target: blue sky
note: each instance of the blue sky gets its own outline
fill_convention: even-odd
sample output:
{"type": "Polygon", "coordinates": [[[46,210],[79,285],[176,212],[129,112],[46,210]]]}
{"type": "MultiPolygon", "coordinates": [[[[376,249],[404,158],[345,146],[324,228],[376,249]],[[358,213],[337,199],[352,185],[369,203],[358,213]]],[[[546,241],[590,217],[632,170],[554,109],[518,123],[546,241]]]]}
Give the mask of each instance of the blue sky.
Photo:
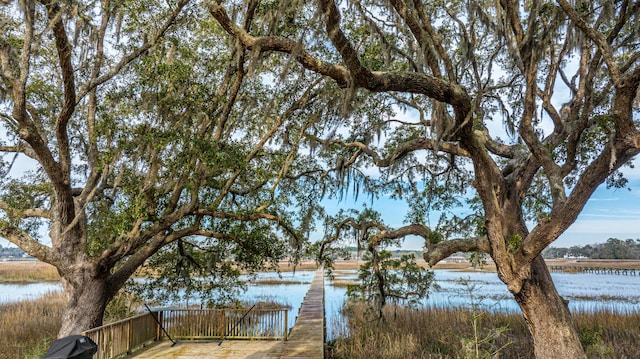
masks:
{"type": "MultiPolygon", "coordinates": [[[[603,183],[593,195],[576,221],[552,246],[557,247],[567,247],[605,242],[609,238],[630,239],[640,239],[640,159],[635,159],[636,168],[624,171],[629,181],[628,188],[620,189],[607,189],[603,183]]],[[[381,198],[372,204],[372,208],[380,212],[386,225],[393,228],[402,227],[404,217],[407,212],[407,205],[400,201],[395,201],[385,198],[381,198]]],[[[371,205],[369,198],[362,194],[356,204],[349,195],[341,201],[335,200],[325,201],[328,212],[333,214],[341,208],[362,208],[362,202],[371,205]]],[[[418,238],[409,238],[404,241],[402,249],[421,250],[424,242],[418,238]]]]}
{"type": "MultiPolygon", "coordinates": [[[[576,221],[553,246],[562,247],[576,245],[582,245],[591,243],[604,242],[610,237],[622,239],[640,239],[640,178],[631,176],[629,189],[607,189],[602,184],[591,198],[576,221]]],[[[640,163],[637,159],[635,163],[640,163]]]]}

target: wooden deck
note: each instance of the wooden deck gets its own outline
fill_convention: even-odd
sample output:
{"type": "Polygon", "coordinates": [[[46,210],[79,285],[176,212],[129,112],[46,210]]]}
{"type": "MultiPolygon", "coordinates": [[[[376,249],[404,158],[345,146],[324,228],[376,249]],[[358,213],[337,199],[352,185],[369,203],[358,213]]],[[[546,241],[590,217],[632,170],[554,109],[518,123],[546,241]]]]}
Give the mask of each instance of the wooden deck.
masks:
{"type": "Polygon", "coordinates": [[[170,342],[165,340],[145,350],[127,358],[144,359],[158,358],[171,359],[255,359],[265,358],[274,359],[324,359],[325,316],[324,309],[324,271],[320,268],[316,273],[299,311],[295,324],[291,331],[287,341],[261,340],[225,340],[219,345],[220,341],[216,340],[210,341],[180,341],[172,347],[170,342]]]}
{"type": "Polygon", "coordinates": [[[156,358],[168,359],[259,359],[263,358],[268,359],[280,358],[284,345],[284,341],[264,340],[259,341],[253,340],[225,340],[219,345],[220,341],[181,341],[172,347],[170,341],[164,340],[146,350],[139,352],[132,356],[126,357],[133,359],[158,359],[156,358]]]}

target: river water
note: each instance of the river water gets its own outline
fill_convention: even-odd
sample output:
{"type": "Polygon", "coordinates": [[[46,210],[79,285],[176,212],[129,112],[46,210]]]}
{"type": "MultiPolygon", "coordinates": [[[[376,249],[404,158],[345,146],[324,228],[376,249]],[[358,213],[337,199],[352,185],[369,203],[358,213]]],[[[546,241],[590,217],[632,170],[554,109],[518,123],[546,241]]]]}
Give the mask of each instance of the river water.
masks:
{"type": "MultiPolygon", "coordinates": [[[[588,311],[607,310],[619,312],[640,312],[640,276],[576,273],[551,273],[560,294],[568,300],[571,310],[581,310],[588,311]]],[[[488,272],[465,272],[450,270],[435,270],[435,286],[423,304],[437,307],[454,306],[467,306],[473,301],[489,311],[500,311],[515,312],[520,310],[503,283],[499,281],[496,273],[488,272]]],[[[262,273],[258,275],[256,283],[248,285],[248,289],[239,299],[249,302],[256,301],[273,301],[290,306],[289,319],[289,327],[293,325],[300,306],[316,271],[298,271],[294,273],[284,272],[279,276],[275,273],[262,273]],[[282,278],[284,284],[261,284],[260,281],[282,278]]],[[[0,303],[12,302],[36,298],[48,292],[60,290],[60,284],[52,283],[37,283],[24,285],[0,284],[0,303]]],[[[330,339],[331,321],[339,319],[341,307],[345,300],[346,290],[345,286],[334,286],[330,279],[325,280],[325,304],[328,334],[330,339]]],[[[336,278],[342,281],[356,278],[356,271],[335,271],[336,278]]]]}

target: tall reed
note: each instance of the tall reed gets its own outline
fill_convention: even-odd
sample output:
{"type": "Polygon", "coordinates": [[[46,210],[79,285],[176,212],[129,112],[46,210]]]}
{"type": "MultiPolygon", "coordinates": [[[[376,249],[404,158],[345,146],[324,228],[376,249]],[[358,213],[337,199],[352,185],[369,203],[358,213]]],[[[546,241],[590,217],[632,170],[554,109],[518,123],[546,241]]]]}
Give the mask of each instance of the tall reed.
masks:
{"type": "MultiPolygon", "coordinates": [[[[522,315],[516,314],[486,313],[480,317],[466,309],[426,307],[418,310],[402,307],[385,307],[382,320],[377,320],[364,304],[350,305],[344,309],[344,319],[340,322],[332,322],[332,333],[339,338],[330,343],[329,358],[369,359],[374,358],[386,359],[467,358],[502,358],[525,359],[533,358],[533,347],[522,315]],[[475,352],[469,343],[479,343],[481,349],[475,352]],[[475,319],[478,331],[473,331],[475,319]],[[490,335],[499,332],[498,336],[490,335]]],[[[581,340],[589,358],[640,358],[640,314],[636,313],[619,314],[608,312],[582,312],[573,314],[580,333],[581,340]]]]}
{"type": "Polygon", "coordinates": [[[59,292],[52,292],[45,295],[35,300],[25,301],[0,305],[0,337],[3,343],[0,353],[0,359],[31,359],[41,358],[46,352],[51,342],[56,336],[60,326],[65,300],[63,294],[59,292]]]}
{"type": "MultiPolygon", "coordinates": [[[[62,314],[66,303],[63,292],[52,292],[34,300],[28,300],[0,305],[0,337],[3,342],[2,346],[4,350],[0,351],[0,359],[39,359],[45,354],[51,343],[57,336],[62,318],[62,314]]],[[[104,324],[117,321],[135,315],[141,304],[140,300],[137,296],[121,291],[112,300],[107,306],[104,317],[104,324]]]]}

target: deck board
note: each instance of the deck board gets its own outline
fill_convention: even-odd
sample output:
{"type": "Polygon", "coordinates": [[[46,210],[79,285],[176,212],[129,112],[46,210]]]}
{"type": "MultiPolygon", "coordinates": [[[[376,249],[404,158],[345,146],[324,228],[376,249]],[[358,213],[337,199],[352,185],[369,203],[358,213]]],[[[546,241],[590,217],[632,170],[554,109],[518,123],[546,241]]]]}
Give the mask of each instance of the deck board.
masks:
{"type": "Polygon", "coordinates": [[[167,359],[209,359],[213,358],[218,359],[244,359],[277,358],[281,357],[277,353],[282,351],[283,341],[264,340],[260,341],[236,340],[230,340],[218,345],[219,341],[198,341],[180,342],[172,347],[170,341],[163,341],[152,347],[127,358],[144,359],[160,358],[167,359]],[[275,357],[272,353],[276,353],[275,357]]]}

